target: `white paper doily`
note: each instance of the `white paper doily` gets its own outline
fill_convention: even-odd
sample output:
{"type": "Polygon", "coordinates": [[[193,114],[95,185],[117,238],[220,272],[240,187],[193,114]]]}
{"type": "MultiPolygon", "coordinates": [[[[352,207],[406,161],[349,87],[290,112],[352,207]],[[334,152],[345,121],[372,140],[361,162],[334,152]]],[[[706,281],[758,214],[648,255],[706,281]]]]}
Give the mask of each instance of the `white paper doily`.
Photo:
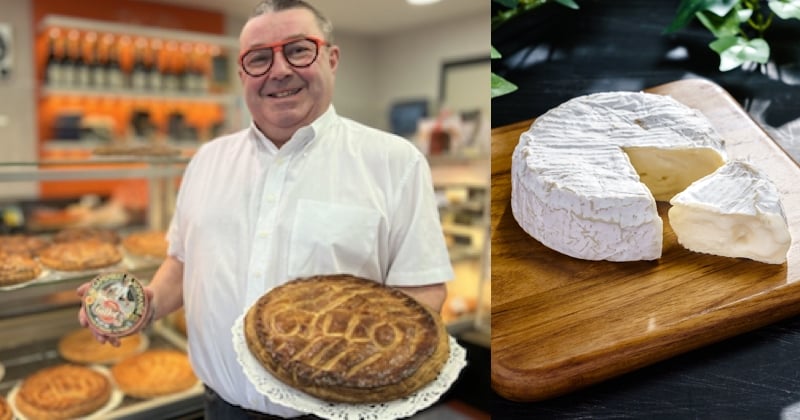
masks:
{"type": "Polygon", "coordinates": [[[453,337],[449,337],[450,353],[448,360],[439,375],[435,380],[407,398],[378,404],[354,404],[332,403],[318,399],[286,385],[268,373],[251,353],[247,347],[243,323],[244,313],[236,321],[232,327],[233,343],[237,358],[246,375],[257,390],[273,402],[296,410],[332,420],[370,419],[381,420],[407,417],[436,403],[444,392],[448,390],[458,377],[460,372],[466,365],[466,352],[453,337]]]}
{"type": "MultiPolygon", "coordinates": [[[[93,419],[103,419],[107,418],[108,413],[112,411],[120,405],[124,398],[124,394],[117,388],[113,386],[111,395],[107,403],[102,407],[88,416],[81,418],[86,420],[93,419]]],[[[22,384],[20,380],[9,393],[7,397],[7,400],[14,414],[16,420],[29,420],[17,408],[15,398],[22,384]]],[[[107,376],[113,385],[110,372],[107,368],[97,365],[92,365],[91,368],[107,376]]]]}

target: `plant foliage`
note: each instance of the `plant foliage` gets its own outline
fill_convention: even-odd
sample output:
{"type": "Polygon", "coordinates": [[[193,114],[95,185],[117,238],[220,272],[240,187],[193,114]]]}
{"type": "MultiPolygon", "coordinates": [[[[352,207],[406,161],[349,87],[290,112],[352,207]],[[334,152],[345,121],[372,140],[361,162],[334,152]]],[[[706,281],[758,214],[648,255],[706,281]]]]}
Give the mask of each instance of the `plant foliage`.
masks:
{"type": "Polygon", "coordinates": [[[800,19],[800,0],[682,0],[679,6],[674,19],[665,31],[674,32],[686,26],[695,18],[717,38],[708,46],[720,55],[719,71],[728,71],[747,63],[767,64],[770,54],[770,48],[765,36],[767,29],[771,26],[775,16],[781,19],[800,19]]]}
{"type": "MultiPolygon", "coordinates": [[[[557,3],[572,9],[579,9],[578,4],[573,0],[491,0],[505,8],[492,17],[491,25],[493,30],[509,20],[521,14],[532,10],[547,3],[557,3]]],[[[491,74],[491,90],[492,98],[510,93],[517,90],[517,86],[493,72],[491,74]]],[[[492,46],[491,51],[491,59],[501,58],[501,54],[492,46]]]]}

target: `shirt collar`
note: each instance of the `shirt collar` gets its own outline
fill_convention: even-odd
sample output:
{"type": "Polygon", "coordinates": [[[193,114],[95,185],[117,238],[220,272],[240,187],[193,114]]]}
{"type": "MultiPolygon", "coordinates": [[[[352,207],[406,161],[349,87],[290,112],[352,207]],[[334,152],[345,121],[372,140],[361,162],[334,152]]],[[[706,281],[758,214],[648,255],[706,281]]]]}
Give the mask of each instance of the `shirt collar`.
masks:
{"type": "Polygon", "coordinates": [[[338,116],[332,103],[327,110],[310,124],[302,127],[296,131],[288,141],[279,149],[260,131],[252,120],[250,124],[250,130],[253,138],[257,143],[259,150],[265,151],[276,154],[284,149],[289,153],[306,148],[311,142],[319,138],[334,122],[338,116]]]}

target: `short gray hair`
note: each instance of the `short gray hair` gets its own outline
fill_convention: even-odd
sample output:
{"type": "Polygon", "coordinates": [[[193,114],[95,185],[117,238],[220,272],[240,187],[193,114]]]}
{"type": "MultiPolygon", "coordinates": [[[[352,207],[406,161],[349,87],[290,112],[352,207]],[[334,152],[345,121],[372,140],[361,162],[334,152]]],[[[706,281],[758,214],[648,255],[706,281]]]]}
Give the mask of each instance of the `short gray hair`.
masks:
{"type": "Polygon", "coordinates": [[[290,9],[305,9],[311,11],[315,18],[319,27],[322,32],[325,39],[328,43],[333,43],[333,26],[330,20],[325,16],[316,8],[309,3],[303,0],[262,0],[254,9],[250,16],[251,19],[266,13],[278,12],[290,9]]]}

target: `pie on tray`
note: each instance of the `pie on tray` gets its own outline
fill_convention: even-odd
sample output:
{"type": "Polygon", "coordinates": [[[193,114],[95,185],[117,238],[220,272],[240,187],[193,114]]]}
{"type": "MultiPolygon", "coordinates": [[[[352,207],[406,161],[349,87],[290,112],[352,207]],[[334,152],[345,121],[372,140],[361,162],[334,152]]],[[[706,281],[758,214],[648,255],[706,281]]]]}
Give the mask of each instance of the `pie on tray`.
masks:
{"type": "Polygon", "coordinates": [[[22,283],[36,279],[41,274],[41,266],[32,257],[22,254],[6,254],[0,251],[0,287],[13,285],[22,283]]]}
{"type": "Polygon", "coordinates": [[[21,414],[31,419],[69,419],[84,416],[94,412],[106,405],[111,396],[112,384],[108,377],[101,373],[88,367],[69,364],[62,364],[42,369],[24,379],[14,399],[14,403],[21,414]]]}
{"type": "Polygon", "coordinates": [[[74,363],[89,364],[93,363],[104,364],[115,362],[127,357],[141,352],[146,344],[146,339],[140,334],[136,334],[120,338],[120,347],[115,347],[110,344],[101,344],[94,337],[91,331],[87,328],[81,328],[70,332],[60,338],[57,346],[59,354],[65,359],[74,363]]]}
{"type": "Polygon", "coordinates": [[[261,297],[247,312],[244,319],[245,339],[251,353],[269,373],[288,385],[315,397],[331,402],[362,403],[386,402],[407,397],[435,379],[449,357],[449,339],[440,317],[406,294],[373,281],[346,275],[332,275],[297,279],[273,289],[261,297]]]}
{"type": "Polygon", "coordinates": [[[89,240],[96,240],[113,244],[119,244],[120,240],[119,235],[114,230],[99,228],[79,227],[81,228],[70,228],[61,230],[53,236],[53,241],[59,243],[89,240]]]}
{"type": "Polygon", "coordinates": [[[114,365],[111,369],[112,376],[121,391],[131,397],[144,399],[167,395],[187,390],[199,382],[192,369],[187,355],[181,351],[168,349],[151,349],[125,359],[114,365]]]}
{"type": "Polygon", "coordinates": [[[39,259],[42,264],[55,270],[70,271],[78,271],[104,267],[116,264],[122,260],[122,254],[115,245],[95,239],[70,242],[56,243],[46,248],[40,252],[39,259]]]}
{"type": "Polygon", "coordinates": [[[160,258],[166,257],[167,253],[167,243],[164,231],[153,230],[155,231],[146,231],[133,233],[127,236],[123,239],[122,244],[126,251],[134,255],[141,256],[146,256],[160,258]]]}
{"type": "Polygon", "coordinates": [[[36,256],[39,251],[47,246],[49,241],[43,238],[34,235],[18,234],[10,234],[8,235],[0,235],[0,253],[13,254],[21,254],[29,256],[36,256]]]}

